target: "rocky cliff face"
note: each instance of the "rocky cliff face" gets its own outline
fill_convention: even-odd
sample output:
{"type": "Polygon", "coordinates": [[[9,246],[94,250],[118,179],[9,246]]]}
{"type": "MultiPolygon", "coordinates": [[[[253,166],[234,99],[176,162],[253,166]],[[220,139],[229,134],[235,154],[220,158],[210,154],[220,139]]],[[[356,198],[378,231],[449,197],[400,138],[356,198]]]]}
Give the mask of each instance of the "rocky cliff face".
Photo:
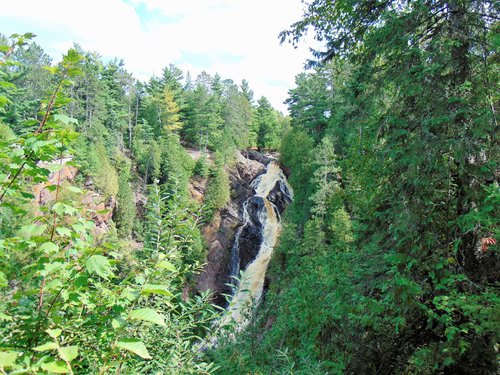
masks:
{"type": "MultiPolygon", "coordinates": [[[[231,294],[231,287],[227,285],[231,283],[230,271],[231,267],[231,251],[236,233],[239,229],[243,231],[240,237],[240,251],[242,255],[242,268],[254,258],[259,249],[261,234],[257,227],[249,225],[242,228],[245,221],[242,208],[243,204],[254,192],[251,183],[256,177],[265,172],[266,165],[270,162],[270,158],[255,152],[249,152],[244,155],[239,154],[235,166],[229,170],[231,190],[231,201],[221,211],[216,213],[212,222],[205,226],[202,232],[208,247],[207,262],[197,280],[197,290],[202,291],[211,290],[214,294],[214,302],[221,306],[225,306],[227,301],[223,294],[231,294]]],[[[257,207],[248,207],[249,216],[252,221],[252,212],[258,212],[257,207]]],[[[248,206],[258,205],[263,203],[252,199],[248,206]]]]}
{"type": "MultiPolygon", "coordinates": [[[[100,236],[109,232],[109,225],[116,205],[116,201],[115,197],[110,197],[106,198],[94,190],[91,179],[87,178],[85,185],[86,190],[84,196],[80,198],[84,212],[89,211],[88,217],[96,223],[93,231],[93,235],[100,236]]],[[[47,187],[61,184],[61,190],[64,190],[65,186],[73,184],[74,181],[79,172],[77,168],[67,163],[73,160],[70,158],[58,159],[52,163],[45,163],[40,165],[47,168],[51,165],[62,165],[59,171],[50,173],[47,181],[33,186],[33,194],[36,199],[36,204],[34,208],[36,210],[43,206],[54,202],[56,194],[54,190],[49,190],[47,187]]]]}

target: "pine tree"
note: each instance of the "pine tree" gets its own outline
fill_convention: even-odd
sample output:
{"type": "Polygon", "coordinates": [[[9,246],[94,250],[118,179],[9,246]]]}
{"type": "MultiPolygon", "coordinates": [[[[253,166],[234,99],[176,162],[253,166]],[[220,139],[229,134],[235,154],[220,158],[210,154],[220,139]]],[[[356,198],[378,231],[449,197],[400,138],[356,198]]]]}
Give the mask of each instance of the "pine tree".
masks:
{"type": "Polygon", "coordinates": [[[334,152],[333,144],[329,138],[325,137],[318,146],[314,152],[316,169],[314,172],[312,180],[317,184],[317,191],[311,196],[311,200],[314,202],[314,206],[311,211],[323,221],[328,212],[333,208],[330,202],[334,193],[339,189],[337,174],[339,173],[339,169],[337,166],[336,156],[334,152]]]}
{"type": "Polygon", "coordinates": [[[264,149],[276,149],[279,147],[281,135],[281,131],[275,110],[272,107],[267,98],[261,97],[258,101],[258,106],[256,112],[256,120],[258,128],[257,141],[258,147],[264,149]]]}
{"type": "Polygon", "coordinates": [[[163,130],[167,132],[177,130],[182,128],[182,124],[180,120],[180,113],[179,115],[180,108],[174,100],[173,94],[171,90],[166,86],[163,93],[164,101],[164,106],[162,116],[162,120],[163,130]]]}
{"type": "Polygon", "coordinates": [[[132,191],[128,177],[129,173],[121,172],[118,181],[118,188],[116,208],[114,215],[114,219],[117,225],[119,235],[123,238],[129,238],[132,232],[132,229],[134,225],[134,221],[136,214],[136,208],[133,191],[132,191]]]}

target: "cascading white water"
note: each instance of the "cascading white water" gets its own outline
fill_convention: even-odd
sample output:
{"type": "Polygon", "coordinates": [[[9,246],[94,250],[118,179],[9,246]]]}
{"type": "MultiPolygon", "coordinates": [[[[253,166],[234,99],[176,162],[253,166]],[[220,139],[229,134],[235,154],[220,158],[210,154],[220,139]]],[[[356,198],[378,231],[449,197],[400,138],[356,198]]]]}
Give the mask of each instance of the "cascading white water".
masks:
{"type": "Polygon", "coordinates": [[[235,235],[235,239],[232,249],[231,248],[230,268],[231,283],[234,287],[233,290],[233,294],[236,292],[237,288],[236,288],[239,283],[238,276],[240,272],[240,252],[239,243],[238,239],[239,239],[244,228],[248,223],[250,219],[247,209],[248,205],[248,201],[245,201],[243,205],[243,225],[239,227],[235,235]]]}
{"type": "MultiPolygon", "coordinates": [[[[271,191],[278,185],[279,189],[289,202],[293,199],[293,192],[277,162],[271,161],[268,165],[265,173],[256,178],[252,183],[256,196],[263,199],[264,204],[258,213],[258,219],[262,228],[262,240],[257,256],[246,268],[241,277],[238,287],[231,300],[226,314],[220,323],[224,325],[234,321],[237,331],[244,329],[249,323],[251,319],[251,309],[259,303],[263,290],[266,272],[272,253],[273,249],[276,244],[281,228],[279,213],[274,204],[267,199],[271,191]]],[[[231,260],[233,272],[239,272],[239,252],[238,241],[242,226],[237,232],[231,260]]],[[[243,208],[243,216],[246,225],[249,219],[247,201],[243,208]]]]}

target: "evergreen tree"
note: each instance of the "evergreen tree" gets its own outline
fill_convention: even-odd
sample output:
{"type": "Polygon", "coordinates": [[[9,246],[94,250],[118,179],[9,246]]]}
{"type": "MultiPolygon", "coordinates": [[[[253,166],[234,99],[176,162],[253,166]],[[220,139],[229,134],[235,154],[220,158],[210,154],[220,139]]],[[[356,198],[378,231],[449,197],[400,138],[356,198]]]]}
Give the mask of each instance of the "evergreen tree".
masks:
{"type": "MultiPolygon", "coordinates": [[[[220,103],[214,95],[211,95],[205,84],[198,83],[194,91],[190,93],[189,101],[190,113],[183,133],[185,138],[189,141],[195,144],[205,151],[209,147],[213,147],[217,141],[221,138],[221,127],[223,123],[221,116],[221,112],[220,103]]],[[[207,78],[202,76],[203,79],[207,78]]]]}
{"type": "Polygon", "coordinates": [[[258,101],[258,106],[256,110],[256,120],[258,132],[257,135],[257,144],[259,148],[266,149],[276,149],[279,147],[281,135],[281,131],[275,110],[272,107],[267,98],[261,97],[258,101]]]}
{"type": "Polygon", "coordinates": [[[329,138],[325,137],[315,151],[315,161],[316,169],[314,172],[312,181],[314,181],[317,185],[317,191],[311,196],[311,200],[315,203],[311,212],[322,220],[324,220],[327,214],[332,208],[330,202],[334,193],[338,190],[339,186],[337,180],[337,175],[339,171],[334,151],[333,144],[329,138]]]}
{"type": "Polygon", "coordinates": [[[249,86],[249,82],[247,80],[243,79],[240,86],[242,94],[247,101],[252,105],[253,105],[254,99],[254,94],[253,90],[251,90],[249,86]]]}
{"type": "Polygon", "coordinates": [[[107,197],[115,197],[118,192],[118,177],[116,171],[111,162],[107,154],[106,149],[102,141],[99,141],[95,144],[91,144],[88,155],[88,164],[93,181],[98,190],[102,192],[107,197]]]}
{"type": "MultiPolygon", "coordinates": [[[[116,209],[113,217],[118,229],[118,234],[123,238],[129,238],[132,232],[132,229],[134,225],[134,221],[136,214],[136,206],[133,192],[130,185],[129,178],[130,173],[126,170],[122,170],[118,179],[118,187],[116,209]]],[[[130,165],[128,165],[129,169],[130,165]]]]}
{"type": "Polygon", "coordinates": [[[177,130],[181,128],[182,124],[180,121],[180,117],[179,113],[180,109],[176,102],[174,100],[171,90],[166,87],[163,92],[164,102],[163,104],[164,106],[162,113],[162,120],[163,130],[167,132],[177,130]]]}

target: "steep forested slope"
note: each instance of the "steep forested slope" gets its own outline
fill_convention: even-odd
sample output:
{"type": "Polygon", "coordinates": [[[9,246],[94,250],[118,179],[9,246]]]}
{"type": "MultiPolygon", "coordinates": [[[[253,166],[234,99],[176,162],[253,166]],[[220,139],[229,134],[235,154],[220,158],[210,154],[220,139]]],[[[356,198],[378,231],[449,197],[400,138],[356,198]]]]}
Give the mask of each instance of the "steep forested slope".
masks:
{"type": "Polygon", "coordinates": [[[324,48],[314,52],[309,71],[298,74],[288,100],[291,122],[273,109],[265,97],[255,102],[247,81],[238,84],[203,72],[194,80],[171,64],[146,83],[138,82],[119,61],[103,62],[98,55],[75,46],[57,65],[26,34],[1,39],[0,72],[0,370],[33,373],[112,373],[400,374],[494,374],[498,372],[499,294],[498,228],[499,196],[498,150],[499,6],[494,1],[402,1],[312,0],[306,3],[303,18],[281,34],[282,41],[299,42],[309,29],[324,48]],[[230,196],[228,170],[236,150],[248,147],[280,148],[282,165],[289,173],[295,199],[283,214],[283,229],[271,265],[268,287],[257,313],[245,331],[211,349],[196,343],[199,337],[211,337],[216,314],[207,295],[194,295],[195,273],[207,255],[199,227],[215,218],[230,196]],[[188,183],[193,177],[209,179],[203,206],[190,197],[188,183]],[[95,232],[96,215],[106,216],[107,234],[95,232]],[[75,178],[64,179],[64,166],[79,170],[75,178]],[[91,196],[113,212],[101,212],[86,196],[91,196]],[[194,148],[202,155],[194,162],[184,147],[194,148]]]}
{"type": "Polygon", "coordinates": [[[240,84],[203,73],[193,81],[173,65],[166,67],[162,75],[142,84],[126,71],[122,61],[103,62],[97,53],[86,52],[76,45],[56,65],[33,40],[33,34],[0,37],[0,373],[213,373],[215,365],[205,361],[197,341],[211,332],[211,322],[219,315],[211,305],[209,293],[194,293],[195,277],[206,257],[201,229],[230,199],[227,166],[235,162],[235,150],[248,147],[276,148],[287,119],[271,107],[264,96],[256,104],[247,81],[240,84]],[[207,185],[203,204],[191,198],[187,184],[194,177],[204,179],[207,185]],[[191,157],[184,146],[194,147],[197,159],[191,157]]]}
{"type": "Polygon", "coordinates": [[[282,142],[282,161],[290,170],[295,199],[285,216],[286,225],[275,256],[270,289],[256,324],[236,341],[214,352],[215,361],[222,365],[221,373],[267,373],[322,374],[326,373],[381,374],[398,373],[497,374],[499,317],[498,274],[498,221],[499,203],[498,174],[498,4],[486,1],[373,1],[313,1],[306,6],[304,18],[282,34],[283,40],[298,41],[310,28],[327,47],[314,53],[313,71],[299,74],[288,101],[293,123],[282,142]]]}

